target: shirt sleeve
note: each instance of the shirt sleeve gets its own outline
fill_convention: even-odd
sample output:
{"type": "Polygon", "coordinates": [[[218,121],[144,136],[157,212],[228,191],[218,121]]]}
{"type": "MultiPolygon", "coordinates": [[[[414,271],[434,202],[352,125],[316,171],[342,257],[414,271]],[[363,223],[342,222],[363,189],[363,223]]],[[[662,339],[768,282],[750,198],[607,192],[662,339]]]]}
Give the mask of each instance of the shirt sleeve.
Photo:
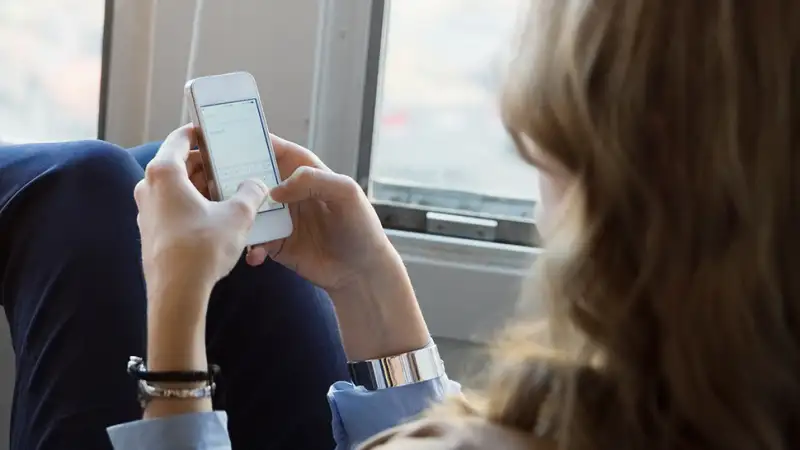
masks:
{"type": "Polygon", "coordinates": [[[109,427],[107,431],[114,449],[120,450],[231,450],[231,445],[227,429],[227,415],[223,412],[202,412],[149,420],[140,420],[109,427]]]}
{"type": "Polygon", "coordinates": [[[446,376],[423,382],[392,388],[370,391],[347,382],[337,382],[329,389],[328,398],[332,413],[332,431],[337,444],[337,450],[349,450],[376,434],[401,424],[415,417],[434,403],[442,401],[445,397],[459,393],[462,388],[459,384],[448,379],[446,376]]]}
{"type": "MultiPolygon", "coordinates": [[[[447,396],[459,393],[461,386],[445,376],[428,381],[399,387],[370,391],[346,382],[337,382],[329,389],[328,398],[332,414],[332,431],[337,444],[337,450],[349,450],[374,435],[398,425],[416,416],[432,404],[440,401],[447,396]]],[[[149,420],[141,420],[109,427],[107,431],[115,450],[230,450],[231,445],[227,429],[227,415],[223,412],[203,412],[149,420]]]]}

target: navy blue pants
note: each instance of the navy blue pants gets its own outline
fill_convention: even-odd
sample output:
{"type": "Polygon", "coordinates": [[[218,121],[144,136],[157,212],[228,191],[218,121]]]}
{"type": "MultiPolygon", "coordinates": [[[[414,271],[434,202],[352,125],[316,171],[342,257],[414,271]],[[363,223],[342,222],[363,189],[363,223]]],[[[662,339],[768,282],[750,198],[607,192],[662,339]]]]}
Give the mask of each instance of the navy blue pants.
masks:
{"type": "MultiPolygon", "coordinates": [[[[0,301],[9,322],[16,359],[16,371],[10,441],[12,450],[59,449],[110,449],[105,427],[141,418],[134,381],[124,372],[128,356],[146,353],[146,303],[133,190],[158,145],[150,145],[128,150],[100,141],[0,147],[0,301]]],[[[217,284],[212,294],[207,321],[208,360],[223,367],[215,407],[228,411],[230,433],[235,449],[333,449],[326,393],[331,383],[348,378],[333,308],[326,294],[273,261],[253,269],[241,261],[230,275],[217,284]]],[[[0,380],[9,381],[9,374],[0,373],[0,380]]]]}

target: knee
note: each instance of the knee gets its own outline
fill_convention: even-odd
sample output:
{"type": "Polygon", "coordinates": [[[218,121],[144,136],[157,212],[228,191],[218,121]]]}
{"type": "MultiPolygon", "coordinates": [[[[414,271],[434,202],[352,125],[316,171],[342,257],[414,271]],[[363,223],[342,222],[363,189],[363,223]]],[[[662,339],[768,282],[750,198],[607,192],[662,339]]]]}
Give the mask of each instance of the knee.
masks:
{"type": "Polygon", "coordinates": [[[100,190],[108,192],[117,191],[121,189],[130,190],[142,178],[142,170],[132,155],[126,150],[111,143],[100,141],[80,141],[63,144],[64,148],[52,150],[60,153],[58,171],[62,177],[66,177],[73,185],[92,190],[100,190]]]}
{"type": "Polygon", "coordinates": [[[32,249],[41,249],[42,255],[57,248],[62,252],[74,255],[85,255],[101,248],[109,248],[114,239],[123,239],[126,245],[136,240],[136,207],[133,196],[134,186],[142,177],[142,170],[131,155],[125,150],[113,144],[97,141],[79,141],[75,142],[27,145],[15,153],[15,160],[0,177],[0,181],[10,180],[7,201],[3,204],[3,192],[0,188],[0,235],[10,236],[13,241],[25,243],[26,252],[35,253],[32,249]]]}

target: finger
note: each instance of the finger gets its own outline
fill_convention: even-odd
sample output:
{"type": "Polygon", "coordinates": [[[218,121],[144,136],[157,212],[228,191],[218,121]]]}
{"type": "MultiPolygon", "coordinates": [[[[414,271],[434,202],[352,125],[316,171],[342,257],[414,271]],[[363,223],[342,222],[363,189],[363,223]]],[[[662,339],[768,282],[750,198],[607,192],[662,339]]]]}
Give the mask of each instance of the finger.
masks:
{"type": "Polygon", "coordinates": [[[188,174],[184,163],[168,159],[157,159],[155,158],[148,163],[145,169],[145,180],[154,186],[160,185],[162,181],[170,185],[180,185],[182,181],[188,181],[188,174]]]}
{"type": "Polygon", "coordinates": [[[163,179],[173,181],[178,178],[185,177],[189,174],[188,160],[191,147],[195,144],[195,134],[194,129],[191,124],[187,124],[169,134],[160,147],[153,159],[150,161],[145,169],[145,178],[149,181],[155,182],[163,179]]]}
{"type": "Polygon", "coordinates": [[[190,181],[194,186],[206,199],[210,199],[210,193],[208,187],[208,183],[205,174],[201,170],[190,175],[190,181]]]}
{"type": "Polygon", "coordinates": [[[275,258],[279,256],[286,244],[286,240],[285,238],[253,246],[248,253],[253,253],[253,255],[249,256],[247,260],[250,265],[260,265],[267,258],[275,258]]]}
{"type": "Polygon", "coordinates": [[[266,199],[269,191],[266,185],[259,180],[253,179],[249,179],[242,182],[236,193],[227,200],[222,203],[223,207],[228,209],[228,214],[237,222],[250,225],[254,219],[258,209],[266,199]]]}
{"type": "Polygon", "coordinates": [[[251,248],[247,251],[246,256],[246,262],[251,266],[258,266],[264,263],[268,255],[268,253],[266,249],[260,246],[251,248]]]}
{"type": "Polygon", "coordinates": [[[194,148],[197,144],[196,139],[196,134],[192,124],[186,124],[169,134],[160,147],[153,160],[167,160],[180,162],[182,163],[186,161],[189,155],[190,149],[194,148]]]}
{"type": "Polygon", "coordinates": [[[270,133],[270,138],[276,158],[279,159],[294,152],[296,153],[299,149],[298,150],[299,145],[284,139],[274,134],[270,133]]]}
{"type": "Polygon", "coordinates": [[[137,208],[141,209],[142,202],[145,195],[146,186],[146,182],[143,180],[141,180],[135,185],[133,195],[134,195],[134,199],[137,205],[137,208]]]}
{"type": "Polygon", "coordinates": [[[288,165],[293,167],[288,167],[289,172],[293,172],[297,166],[305,165],[314,167],[327,168],[323,162],[311,151],[300,145],[270,133],[270,137],[275,155],[279,168],[283,169],[288,165]]]}
{"type": "Polygon", "coordinates": [[[350,199],[361,192],[361,188],[350,178],[330,171],[308,166],[301,166],[287,179],[271,190],[270,194],[274,201],[282,203],[294,203],[309,199],[317,199],[323,201],[338,201],[350,199]]]}
{"type": "Polygon", "coordinates": [[[202,156],[198,150],[191,150],[185,165],[191,182],[194,186],[202,195],[208,199],[210,199],[209,189],[202,156]]]}
{"type": "Polygon", "coordinates": [[[197,150],[191,150],[188,155],[186,162],[186,167],[190,177],[196,173],[204,171],[204,165],[201,153],[197,150]]]}

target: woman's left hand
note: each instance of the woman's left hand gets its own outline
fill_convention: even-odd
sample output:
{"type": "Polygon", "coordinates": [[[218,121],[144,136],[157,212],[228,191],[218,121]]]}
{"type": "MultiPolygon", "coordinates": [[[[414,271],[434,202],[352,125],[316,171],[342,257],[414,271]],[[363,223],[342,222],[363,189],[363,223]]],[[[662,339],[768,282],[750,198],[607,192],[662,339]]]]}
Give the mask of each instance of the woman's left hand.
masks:
{"type": "MultiPolygon", "coordinates": [[[[191,292],[209,293],[216,282],[230,272],[241,255],[245,245],[245,240],[259,207],[267,196],[267,187],[257,180],[245,181],[233,197],[223,202],[212,202],[204,197],[189,177],[198,172],[199,158],[189,158],[190,151],[195,145],[195,131],[190,124],[176,130],[168,136],[145,171],[145,178],[136,186],[134,194],[139,210],[138,222],[141,234],[143,266],[149,294],[152,298],[154,289],[186,293],[167,300],[178,303],[191,292]]],[[[179,310],[184,314],[194,311],[204,314],[206,305],[172,304],[168,309],[179,310]]]]}

